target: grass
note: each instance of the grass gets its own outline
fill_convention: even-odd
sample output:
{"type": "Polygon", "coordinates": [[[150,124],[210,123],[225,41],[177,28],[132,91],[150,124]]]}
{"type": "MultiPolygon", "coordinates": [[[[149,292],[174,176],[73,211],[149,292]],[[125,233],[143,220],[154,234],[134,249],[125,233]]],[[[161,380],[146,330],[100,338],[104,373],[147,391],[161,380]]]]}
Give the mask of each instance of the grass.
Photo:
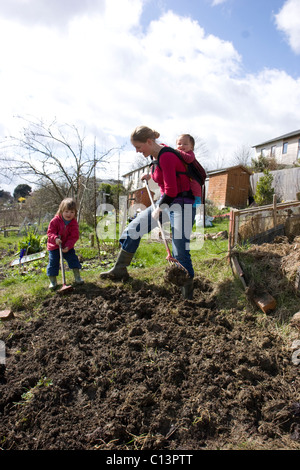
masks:
{"type": "MultiPolygon", "coordinates": [[[[44,300],[56,294],[48,289],[49,282],[46,272],[48,257],[28,263],[20,271],[19,266],[9,267],[9,263],[14,259],[18,258],[18,249],[20,238],[16,234],[6,238],[0,235],[0,310],[10,308],[13,312],[21,312],[29,319],[44,300]]],[[[191,253],[196,276],[204,277],[215,283],[220,283],[218,295],[225,308],[237,305],[246,305],[245,294],[238,281],[233,277],[231,269],[227,259],[227,253],[228,239],[219,239],[213,240],[191,241],[191,253]]],[[[134,257],[129,269],[133,277],[142,281],[158,284],[163,284],[164,272],[167,265],[166,256],[166,248],[162,242],[151,238],[144,237],[134,257]]],[[[83,230],[80,239],[76,245],[77,254],[83,256],[82,268],[82,277],[87,282],[99,284],[99,273],[110,268],[114,264],[119,248],[116,242],[109,242],[101,243],[99,255],[96,241],[93,248],[90,243],[89,231],[83,230]]],[[[229,221],[226,219],[214,224],[214,226],[205,228],[205,233],[217,233],[224,230],[228,230],[229,221]]],[[[66,269],[66,284],[73,283],[73,273],[66,269]]],[[[60,274],[58,280],[61,284],[60,274]]]]}
{"type": "MultiPolygon", "coordinates": [[[[6,238],[0,234],[0,310],[9,308],[15,311],[33,311],[45,299],[55,294],[48,289],[48,279],[46,273],[48,257],[28,263],[23,264],[21,269],[18,265],[10,268],[9,263],[18,258],[19,248],[22,237],[13,234],[6,238]]],[[[163,276],[166,265],[166,249],[163,242],[145,238],[141,242],[130,267],[133,277],[159,284],[163,282],[163,276]]],[[[93,248],[90,243],[89,231],[84,230],[76,246],[76,252],[83,257],[82,268],[82,276],[86,281],[98,283],[100,272],[112,266],[116,258],[118,250],[118,243],[105,242],[100,244],[100,256],[96,242],[93,248]]],[[[191,250],[195,271],[207,276],[213,280],[217,280],[231,275],[228,263],[223,261],[227,252],[227,240],[207,240],[202,244],[191,242],[191,250]]],[[[227,229],[228,222],[222,222],[212,227],[206,228],[205,232],[217,232],[227,229]]],[[[66,283],[73,283],[73,273],[66,269],[66,283]]]]}

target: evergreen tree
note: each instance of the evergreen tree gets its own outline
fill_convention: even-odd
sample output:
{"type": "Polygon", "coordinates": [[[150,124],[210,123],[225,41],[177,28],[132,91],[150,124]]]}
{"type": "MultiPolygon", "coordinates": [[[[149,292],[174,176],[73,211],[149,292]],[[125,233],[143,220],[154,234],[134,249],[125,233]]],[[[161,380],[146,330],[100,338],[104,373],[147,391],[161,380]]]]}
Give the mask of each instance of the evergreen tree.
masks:
{"type": "Polygon", "coordinates": [[[264,175],[263,176],[259,178],[256,188],[256,192],[254,196],[254,199],[256,203],[260,206],[262,205],[271,204],[273,200],[274,190],[272,186],[273,180],[273,175],[269,172],[270,171],[266,169],[263,171],[264,175]]]}

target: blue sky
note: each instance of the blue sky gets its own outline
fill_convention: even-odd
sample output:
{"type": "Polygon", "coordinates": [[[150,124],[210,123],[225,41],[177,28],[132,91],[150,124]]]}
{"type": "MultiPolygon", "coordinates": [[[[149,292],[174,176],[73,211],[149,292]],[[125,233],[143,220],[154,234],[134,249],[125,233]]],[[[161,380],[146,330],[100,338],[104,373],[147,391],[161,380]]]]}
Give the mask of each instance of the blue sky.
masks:
{"type": "Polygon", "coordinates": [[[285,2],[281,0],[228,0],[212,6],[212,1],[206,0],[149,0],[145,7],[142,19],[145,28],[151,20],[156,19],[163,11],[171,10],[182,16],[188,16],[197,21],[205,29],[206,33],[216,35],[224,40],[232,42],[243,59],[243,72],[255,73],[265,67],[283,69],[295,77],[300,75],[300,63],[299,56],[292,51],[283,35],[276,27],[275,15],[279,13],[285,2]]]}
{"type": "MultiPolygon", "coordinates": [[[[178,133],[187,132],[202,140],[208,150],[203,161],[207,169],[230,165],[242,147],[250,149],[255,144],[300,128],[300,0],[63,0],[0,0],[0,142],[7,135],[18,135],[24,124],[16,115],[52,122],[55,117],[60,122],[76,125],[93,143],[96,136],[99,149],[104,151],[112,147],[123,146],[121,154],[121,175],[129,171],[137,156],[130,143],[130,133],[137,125],[147,125],[159,131],[163,142],[174,146],[178,133]]],[[[112,159],[103,176],[117,177],[116,161],[112,159]]],[[[7,182],[2,179],[0,174],[0,187],[6,188],[7,182]]]]}

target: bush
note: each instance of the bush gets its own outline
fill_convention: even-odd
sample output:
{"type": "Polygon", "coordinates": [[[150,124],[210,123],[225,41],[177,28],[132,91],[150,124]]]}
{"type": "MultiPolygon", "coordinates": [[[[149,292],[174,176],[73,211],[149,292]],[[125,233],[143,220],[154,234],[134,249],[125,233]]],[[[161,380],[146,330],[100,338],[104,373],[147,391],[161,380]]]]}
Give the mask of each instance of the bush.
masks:
{"type": "Polygon", "coordinates": [[[256,188],[256,192],[254,196],[254,199],[257,205],[261,206],[262,205],[271,204],[273,200],[274,190],[272,186],[273,180],[273,175],[268,171],[270,170],[263,170],[264,176],[260,177],[257,184],[256,188]]]}
{"type": "Polygon", "coordinates": [[[41,238],[40,236],[33,233],[30,233],[27,237],[19,242],[19,246],[20,252],[22,249],[27,251],[27,254],[32,254],[41,251],[41,238]]]}

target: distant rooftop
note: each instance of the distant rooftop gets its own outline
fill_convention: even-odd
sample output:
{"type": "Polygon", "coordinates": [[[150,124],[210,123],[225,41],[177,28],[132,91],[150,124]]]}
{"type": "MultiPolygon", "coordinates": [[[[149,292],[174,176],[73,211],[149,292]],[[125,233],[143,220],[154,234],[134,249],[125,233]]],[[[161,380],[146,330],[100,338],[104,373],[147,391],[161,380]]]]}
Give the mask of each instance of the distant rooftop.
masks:
{"type": "Polygon", "coordinates": [[[300,129],[295,131],[285,134],[281,136],[271,139],[267,141],[265,141],[259,144],[254,145],[252,148],[253,148],[274,142],[280,140],[288,139],[289,138],[298,135],[300,135],[300,129]]]}
{"type": "Polygon", "coordinates": [[[145,168],[149,167],[149,163],[147,164],[137,168],[135,168],[126,173],[122,175],[123,178],[137,171],[139,171],[143,169],[147,169],[145,168]]]}
{"type": "Polygon", "coordinates": [[[220,173],[227,172],[230,170],[236,169],[237,168],[241,168],[246,172],[250,174],[254,173],[249,169],[243,165],[237,165],[229,167],[213,170],[206,171],[208,176],[220,173]]]}

